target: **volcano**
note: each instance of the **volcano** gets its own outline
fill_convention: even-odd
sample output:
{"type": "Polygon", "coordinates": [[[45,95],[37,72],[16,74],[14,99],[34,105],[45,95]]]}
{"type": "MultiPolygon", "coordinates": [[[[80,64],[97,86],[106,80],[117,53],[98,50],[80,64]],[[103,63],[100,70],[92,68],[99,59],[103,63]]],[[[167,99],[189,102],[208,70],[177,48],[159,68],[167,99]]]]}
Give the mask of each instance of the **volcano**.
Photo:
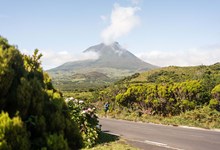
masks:
{"type": "Polygon", "coordinates": [[[98,59],[90,59],[86,60],[78,61],[67,62],[62,65],[47,71],[51,75],[53,80],[58,83],[65,83],[69,82],[74,83],[81,83],[86,81],[88,83],[99,82],[103,82],[105,83],[111,81],[115,81],[123,77],[131,75],[135,73],[157,68],[157,67],[140,59],[126,49],[122,48],[118,42],[115,42],[109,45],[102,43],[90,47],[83,51],[83,53],[90,53],[90,52],[98,54],[98,59]]]}
{"type": "Polygon", "coordinates": [[[106,45],[103,43],[93,46],[90,47],[84,51],[83,52],[83,53],[94,52],[98,54],[98,59],[92,60],[74,61],[65,63],[62,65],[50,70],[51,71],[75,71],[80,69],[81,70],[91,70],[92,68],[96,70],[96,69],[100,70],[102,68],[107,68],[124,70],[128,70],[132,72],[146,71],[147,70],[155,68],[157,66],[155,66],[143,61],[127,50],[121,47],[119,43],[117,42],[112,43],[114,44],[106,45]]]}

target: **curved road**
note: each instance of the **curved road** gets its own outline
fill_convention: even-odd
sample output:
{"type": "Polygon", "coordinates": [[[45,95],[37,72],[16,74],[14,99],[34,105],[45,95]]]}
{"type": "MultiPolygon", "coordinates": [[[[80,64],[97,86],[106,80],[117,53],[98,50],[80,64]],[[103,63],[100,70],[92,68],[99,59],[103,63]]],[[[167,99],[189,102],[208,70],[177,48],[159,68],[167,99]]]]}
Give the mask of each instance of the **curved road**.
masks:
{"type": "Polygon", "coordinates": [[[126,139],[133,145],[142,149],[151,150],[220,150],[220,132],[203,129],[197,129],[177,127],[169,126],[159,125],[148,123],[142,123],[129,121],[110,119],[104,118],[100,118],[99,120],[102,127],[102,131],[107,132],[118,135],[126,139]]]}

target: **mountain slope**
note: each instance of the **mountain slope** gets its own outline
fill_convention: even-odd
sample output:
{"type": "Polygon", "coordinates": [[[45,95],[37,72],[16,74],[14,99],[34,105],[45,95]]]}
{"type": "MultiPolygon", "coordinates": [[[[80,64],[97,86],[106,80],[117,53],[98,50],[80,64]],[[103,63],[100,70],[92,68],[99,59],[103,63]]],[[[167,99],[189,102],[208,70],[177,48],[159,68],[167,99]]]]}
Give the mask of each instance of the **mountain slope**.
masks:
{"type": "Polygon", "coordinates": [[[121,69],[126,69],[134,71],[141,70],[148,70],[156,67],[152,65],[141,60],[134,55],[130,52],[120,46],[119,43],[116,42],[110,45],[106,45],[102,43],[101,44],[90,47],[86,50],[85,49],[84,53],[89,52],[97,52],[99,55],[100,56],[98,60],[97,60],[92,64],[98,67],[107,67],[121,69]]]}
{"type": "Polygon", "coordinates": [[[94,81],[96,81],[96,84],[106,84],[110,82],[115,81],[121,78],[135,73],[144,71],[156,68],[156,66],[152,65],[141,60],[127,50],[123,48],[116,42],[110,45],[106,45],[102,43],[88,48],[82,53],[87,53],[92,52],[98,54],[99,58],[91,60],[76,61],[64,63],[63,65],[57,67],[47,71],[53,78],[55,85],[64,84],[62,83],[69,84],[76,84],[76,80],[79,86],[79,80],[81,84],[86,84],[90,86],[89,84],[94,85],[94,81]],[[97,76],[90,75],[91,73],[95,73],[100,75],[101,73],[107,77],[101,78],[97,78],[97,76]],[[78,77],[80,73],[80,77],[84,76],[89,77],[85,80],[81,80],[83,79],[78,77]]]}
{"type": "MultiPolygon", "coordinates": [[[[113,85],[106,88],[102,91],[99,94],[100,99],[108,101],[110,100],[111,105],[114,106],[119,104],[121,107],[118,108],[127,107],[125,112],[128,112],[129,108],[132,113],[131,115],[134,119],[133,111],[136,116],[142,116],[139,114],[144,114],[164,116],[170,116],[168,117],[179,115],[185,112],[196,109],[203,108],[199,111],[195,110],[194,112],[185,114],[185,119],[191,118],[189,124],[191,125],[192,121],[198,120],[205,125],[207,125],[207,121],[214,116],[211,112],[208,113],[203,110],[204,106],[208,106],[213,110],[215,109],[220,111],[220,99],[219,95],[220,87],[220,63],[217,63],[209,66],[202,65],[198,66],[179,67],[173,66],[156,69],[140,73],[135,74],[131,76],[125,78],[119,81],[113,85]],[[189,117],[194,113],[199,113],[193,117],[189,117]],[[203,111],[204,115],[201,115],[203,111]],[[208,120],[203,120],[205,118],[208,120]]],[[[181,123],[185,123],[184,120],[181,119],[181,123]]],[[[116,109],[114,115],[118,113],[116,109]]],[[[126,117],[129,115],[126,113],[126,117]]],[[[174,121],[176,124],[176,118],[174,121]]],[[[120,114],[124,112],[120,112],[120,114]]],[[[167,119],[165,122],[167,123],[167,119]]]]}
{"type": "Polygon", "coordinates": [[[64,64],[53,69],[49,70],[49,72],[63,70],[63,71],[70,70],[81,69],[82,67],[87,68],[108,68],[123,69],[127,69],[132,71],[147,70],[155,68],[157,66],[152,65],[141,60],[134,55],[130,52],[122,48],[121,47],[116,41],[115,43],[114,43],[110,45],[106,45],[102,43],[98,45],[92,46],[85,50],[84,53],[90,52],[94,52],[98,54],[99,58],[95,60],[90,60],[78,61],[68,62],[64,64]]]}
{"type": "Polygon", "coordinates": [[[172,66],[159,68],[152,70],[151,70],[130,76],[127,77],[119,81],[119,83],[165,83],[182,82],[190,80],[202,80],[205,78],[209,79],[214,78],[214,80],[212,81],[220,83],[220,63],[215,63],[215,64],[208,66],[203,65],[197,66],[190,66],[184,67],[172,66]]]}

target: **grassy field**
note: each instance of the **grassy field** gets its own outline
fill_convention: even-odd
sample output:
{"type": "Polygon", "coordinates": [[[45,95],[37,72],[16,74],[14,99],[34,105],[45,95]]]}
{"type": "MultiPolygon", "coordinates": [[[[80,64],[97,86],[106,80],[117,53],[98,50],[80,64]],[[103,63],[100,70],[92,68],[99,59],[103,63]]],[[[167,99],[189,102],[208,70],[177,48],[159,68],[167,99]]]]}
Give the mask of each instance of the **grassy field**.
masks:
{"type": "Polygon", "coordinates": [[[69,92],[63,91],[65,92],[62,92],[64,97],[73,97],[73,98],[85,100],[86,98],[88,100],[93,99],[93,95],[92,92],[87,91],[89,92],[83,91],[69,92]]]}

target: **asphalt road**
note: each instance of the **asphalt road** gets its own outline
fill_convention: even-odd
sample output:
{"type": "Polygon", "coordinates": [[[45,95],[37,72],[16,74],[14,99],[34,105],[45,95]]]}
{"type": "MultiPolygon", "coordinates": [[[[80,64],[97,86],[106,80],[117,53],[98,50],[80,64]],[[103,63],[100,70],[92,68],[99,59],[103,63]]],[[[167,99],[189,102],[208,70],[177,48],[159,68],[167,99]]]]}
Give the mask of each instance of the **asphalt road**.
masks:
{"type": "Polygon", "coordinates": [[[149,150],[220,150],[220,132],[208,130],[187,128],[170,126],[158,125],[147,123],[142,123],[129,121],[110,119],[104,118],[100,118],[99,120],[102,127],[102,131],[107,132],[118,135],[126,139],[133,145],[139,148],[149,150]]]}

